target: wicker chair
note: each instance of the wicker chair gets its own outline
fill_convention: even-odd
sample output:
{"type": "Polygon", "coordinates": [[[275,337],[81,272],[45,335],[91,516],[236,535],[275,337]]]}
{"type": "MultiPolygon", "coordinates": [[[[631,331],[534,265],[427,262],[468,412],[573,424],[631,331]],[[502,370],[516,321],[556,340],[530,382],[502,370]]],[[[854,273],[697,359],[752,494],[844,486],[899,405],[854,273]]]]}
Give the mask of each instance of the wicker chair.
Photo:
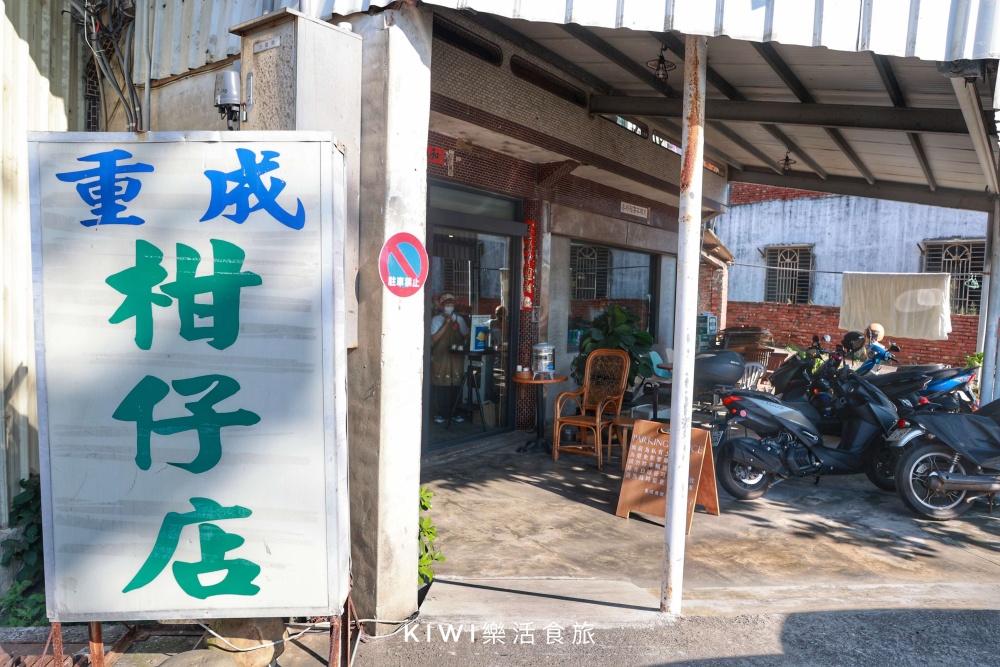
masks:
{"type": "Polygon", "coordinates": [[[745,370],[743,375],[737,384],[738,388],[753,390],[758,390],[758,386],[762,379],[765,373],[765,366],[757,362],[749,362],[745,364],[745,370]]]}
{"type": "Polygon", "coordinates": [[[583,387],[578,391],[561,393],[556,399],[553,429],[553,459],[558,460],[560,451],[597,457],[597,468],[601,468],[603,456],[603,446],[602,431],[608,430],[610,439],[610,426],[621,410],[629,373],[630,359],[628,353],[622,350],[596,350],[587,357],[583,387]],[[585,444],[582,437],[580,442],[561,444],[561,429],[565,426],[576,426],[582,431],[593,432],[594,440],[593,445],[585,444]],[[573,402],[578,406],[580,415],[562,416],[563,410],[573,402]]]}

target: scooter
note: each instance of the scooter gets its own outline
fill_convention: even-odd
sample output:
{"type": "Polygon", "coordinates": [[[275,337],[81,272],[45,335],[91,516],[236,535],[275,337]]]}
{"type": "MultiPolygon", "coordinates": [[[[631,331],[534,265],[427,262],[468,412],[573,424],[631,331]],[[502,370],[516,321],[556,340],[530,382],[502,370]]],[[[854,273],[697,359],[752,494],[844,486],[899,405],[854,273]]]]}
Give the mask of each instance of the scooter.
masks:
{"type": "Polygon", "coordinates": [[[819,429],[799,411],[776,398],[762,393],[734,390],[723,396],[722,402],[728,410],[728,422],[744,425],[762,437],[740,437],[726,440],[720,447],[717,459],[717,475],[720,485],[731,495],[740,500],[760,498],[773,484],[792,477],[852,474],[865,473],[874,484],[884,490],[892,490],[895,483],[878,469],[876,452],[899,421],[896,408],[884,394],[861,377],[841,367],[832,377],[831,388],[836,396],[836,409],[844,427],[839,446],[825,446],[819,429]]]}
{"type": "MultiPolygon", "coordinates": [[[[813,336],[813,343],[804,359],[793,359],[781,366],[789,369],[784,376],[779,376],[776,386],[772,375],[771,383],[775,388],[775,394],[800,411],[816,425],[823,434],[841,436],[842,423],[835,409],[835,396],[830,387],[830,377],[841,368],[846,353],[842,345],[830,350],[822,349],[819,336],[813,336]],[[816,368],[816,360],[824,356],[825,360],[816,368]]],[[[929,401],[920,402],[918,394],[931,380],[930,376],[917,372],[897,373],[882,375],[870,375],[866,378],[894,403],[899,414],[904,416],[926,405],[929,401]]],[[[844,341],[855,347],[859,347],[860,334],[851,332],[844,336],[844,341]]],[[[862,376],[874,367],[870,358],[856,373],[862,376]]],[[[889,351],[883,348],[884,353],[879,359],[883,362],[893,358],[889,351]]],[[[822,340],[829,342],[830,338],[827,334],[822,340]]]]}
{"type": "Polygon", "coordinates": [[[902,446],[913,444],[900,459],[895,474],[898,492],[905,505],[915,513],[928,519],[945,520],[956,518],[969,510],[976,499],[986,497],[992,512],[1000,486],[1000,401],[993,401],[973,414],[923,413],[912,417],[912,426],[899,438],[902,446]]]}
{"type": "Polygon", "coordinates": [[[886,391],[886,387],[899,382],[908,377],[927,376],[930,382],[911,397],[904,397],[907,402],[912,402],[914,407],[933,403],[941,411],[970,413],[978,409],[980,403],[971,388],[980,367],[951,368],[942,364],[912,365],[899,366],[895,372],[882,375],[874,374],[886,363],[898,364],[899,360],[891,353],[900,351],[899,345],[889,343],[888,348],[877,341],[873,340],[868,343],[868,359],[855,371],[860,375],[867,375],[870,382],[880,388],[893,398],[892,391],[886,391]]]}

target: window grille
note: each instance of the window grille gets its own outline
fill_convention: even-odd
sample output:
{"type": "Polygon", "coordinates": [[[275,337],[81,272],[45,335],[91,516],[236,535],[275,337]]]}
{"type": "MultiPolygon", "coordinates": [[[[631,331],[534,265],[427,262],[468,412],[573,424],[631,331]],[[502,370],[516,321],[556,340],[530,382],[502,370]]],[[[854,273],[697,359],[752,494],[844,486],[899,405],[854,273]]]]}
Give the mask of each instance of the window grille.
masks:
{"type": "Polygon", "coordinates": [[[464,295],[469,293],[470,283],[470,277],[469,262],[464,260],[449,258],[442,258],[443,291],[449,293],[456,295],[464,295]]]}
{"type": "Polygon", "coordinates": [[[573,245],[571,255],[571,282],[573,299],[582,300],[605,298],[608,294],[611,259],[610,251],[606,248],[582,245],[573,245]]]}
{"type": "Polygon", "coordinates": [[[806,246],[778,246],[765,248],[766,276],[764,301],[791,304],[806,304],[810,302],[812,281],[813,255],[811,248],[806,246]]]}
{"type": "Polygon", "coordinates": [[[959,314],[973,314],[979,312],[981,297],[981,288],[985,259],[985,240],[963,240],[924,242],[924,272],[951,274],[951,307],[953,312],[959,314]]]}

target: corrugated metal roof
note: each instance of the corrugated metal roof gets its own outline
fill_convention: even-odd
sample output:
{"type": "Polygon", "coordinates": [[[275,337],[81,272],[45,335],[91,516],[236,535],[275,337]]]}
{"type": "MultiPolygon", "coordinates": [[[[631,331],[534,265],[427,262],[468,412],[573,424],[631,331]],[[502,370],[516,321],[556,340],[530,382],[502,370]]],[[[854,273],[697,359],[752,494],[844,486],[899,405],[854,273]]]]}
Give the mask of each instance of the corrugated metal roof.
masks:
{"type": "Polygon", "coordinates": [[[83,68],[86,62],[81,41],[62,2],[39,2],[35,0],[0,0],[0,111],[0,222],[0,279],[2,283],[3,334],[0,349],[0,386],[5,387],[4,401],[5,427],[0,439],[5,454],[0,458],[0,526],[6,526],[11,497],[20,491],[18,481],[28,477],[33,466],[37,469],[37,423],[32,295],[29,177],[27,132],[32,131],[83,130],[85,122],[83,68]]]}
{"type": "MultiPolygon", "coordinates": [[[[762,42],[775,41],[787,45],[822,46],[841,51],[872,51],[885,55],[912,57],[931,60],[1000,58],[1000,11],[997,0],[702,0],[460,0],[422,0],[426,4],[493,14],[503,17],[558,24],[575,23],[594,28],[624,28],[641,31],[676,31],[684,33],[762,42]]],[[[143,26],[150,6],[154,6],[153,78],[163,78],[218,61],[239,52],[239,39],[228,34],[228,27],[261,15],[263,0],[197,0],[157,2],[137,2],[137,24],[143,26]]],[[[346,15],[389,4],[390,0],[322,0],[321,16],[346,15]]],[[[299,0],[275,0],[276,7],[297,7],[299,0]]],[[[137,61],[137,77],[144,78],[144,69],[137,61]]],[[[135,52],[141,55],[144,44],[137,33],[140,48],[135,52]]]]}
{"type": "Polygon", "coordinates": [[[997,1],[993,0],[774,0],[623,0],[616,2],[601,0],[424,0],[429,4],[458,9],[471,9],[510,18],[557,23],[578,23],[585,26],[653,31],[673,30],[688,34],[711,36],[725,35],[735,39],[763,42],[771,41],[806,46],[824,46],[834,50],[853,51],[871,50],[884,55],[909,56],[932,60],[997,58],[1000,53],[997,1]]]}

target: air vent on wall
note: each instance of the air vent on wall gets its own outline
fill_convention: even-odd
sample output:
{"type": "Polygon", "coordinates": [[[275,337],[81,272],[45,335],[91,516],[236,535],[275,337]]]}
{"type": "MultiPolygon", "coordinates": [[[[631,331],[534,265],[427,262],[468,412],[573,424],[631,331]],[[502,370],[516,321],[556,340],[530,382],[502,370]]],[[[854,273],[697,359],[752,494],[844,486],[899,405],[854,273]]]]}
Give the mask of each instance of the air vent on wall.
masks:
{"type": "Polygon", "coordinates": [[[503,54],[499,47],[476,34],[456,24],[450,22],[435,15],[433,22],[433,36],[484,61],[499,67],[503,61],[503,54]]]}
{"type": "Polygon", "coordinates": [[[571,85],[521,57],[515,55],[510,57],[510,68],[514,75],[554,95],[583,108],[587,108],[587,96],[584,91],[571,85]]]}

